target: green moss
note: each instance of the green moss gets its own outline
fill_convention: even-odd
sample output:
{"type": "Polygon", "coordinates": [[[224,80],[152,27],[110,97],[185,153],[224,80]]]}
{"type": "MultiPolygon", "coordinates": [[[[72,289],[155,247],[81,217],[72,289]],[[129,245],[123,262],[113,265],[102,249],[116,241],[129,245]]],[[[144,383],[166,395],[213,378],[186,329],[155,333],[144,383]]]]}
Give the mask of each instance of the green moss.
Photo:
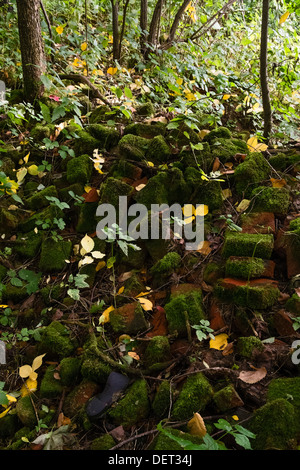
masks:
{"type": "Polygon", "coordinates": [[[98,202],[88,202],[81,205],[78,217],[78,219],[76,227],[76,231],[80,233],[91,233],[95,231],[97,223],[96,218],[96,214],[97,208],[99,204],[98,202]]]}
{"type": "Polygon", "coordinates": [[[255,411],[253,417],[247,427],[257,436],[253,441],[252,446],[254,450],[289,450],[296,449],[297,441],[299,434],[299,422],[293,405],[284,399],[280,398],[267,403],[255,411]]]}
{"type": "Polygon", "coordinates": [[[18,235],[14,245],[14,252],[18,254],[22,259],[31,259],[35,257],[38,253],[42,242],[42,235],[40,232],[36,233],[33,231],[23,235],[18,235]]]}
{"type": "Polygon", "coordinates": [[[0,282],[2,282],[2,281],[5,277],[7,272],[7,268],[5,266],[1,265],[0,266],[0,282]]]}
{"type": "Polygon", "coordinates": [[[53,321],[43,330],[40,343],[39,344],[39,348],[42,353],[46,353],[50,355],[50,357],[53,355],[61,357],[66,357],[71,356],[76,346],[76,343],[70,339],[70,333],[67,328],[57,321],[53,321]]]}
{"type": "MultiPolygon", "coordinates": [[[[218,138],[210,142],[211,151],[214,158],[219,158],[220,162],[225,163],[231,161],[236,153],[241,153],[241,145],[236,145],[236,142],[234,140],[226,138],[218,138]]],[[[239,142],[243,141],[236,141],[239,142]]],[[[248,149],[247,152],[248,154],[248,149]]]]}
{"type": "Polygon", "coordinates": [[[97,124],[107,120],[110,119],[110,115],[108,113],[111,111],[109,107],[105,105],[101,105],[101,106],[96,107],[91,113],[89,117],[89,122],[92,124],[97,124]]]}
{"type": "Polygon", "coordinates": [[[155,395],[152,405],[152,409],[155,416],[161,419],[167,416],[169,411],[173,394],[172,391],[169,381],[165,380],[160,384],[155,395]]]}
{"type": "Polygon", "coordinates": [[[68,387],[73,386],[77,382],[78,378],[80,375],[81,359],[80,359],[76,357],[65,357],[60,361],[59,368],[59,373],[61,381],[61,384],[68,387]]]}
{"type": "Polygon", "coordinates": [[[251,197],[254,198],[254,205],[253,210],[257,211],[268,212],[272,212],[278,215],[286,215],[288,211],[289,205],[290,194],[287,188],[276,188],[270,187],[260,186],[252,191],[251,197]]]}
{"type": "Polygon", "coordinates": [[[19,221],[18,217],[11,212],[3,208],[1,209],[0,210],[0,226],[2,229],[2,231],[5,227],[5,232],[6,234],[16,230],[18,226],[19,222],[19,221]]]}
{"type": "Polygon", "coordinates": [[[211,400],[213,396],[213,390],[208,380],[200,373],[198,373],[189,377],[184,384],[182,389],[173,407],[171,415],[172,419],[180,421],[182,420],[186,420],[192,417],[194,413],[198,412],[200,413],[204,410],[207,405],[211,400]]]}
{"type": "Polygon", "coordinates": [[[221,301],[233,303],[239,306],[252,308],[253,309],[263,310],[273,306],[278,299],[280,293],[279,289],[271,284],[265,284],[257,286],[252,286],[248,283],[241,285],[236,285],[229,288],[222,285],[224,281],[219,280],[215,286],[214,293],[221,301]]]}
{"type": "Polygon", "coordinates": [[[201,168],[205,173],[209,172],[212,166],[214,159],[208,142],[201,142],[203,149],[199,150],[194,149],[193,152],[183,149],[180,154],[181,158],[181,162],[184,168],[193,167],[197,169],[201,168]]]}
{"type": "Polygon", "coordinates": [[[159,135],[152,139],[149,145],[148,151],[147,154],[147,159],[150,161],[160,163],[164,163],[168,161],[171,154],[171,153],[170,149],[163,136],[159,135]]]}
{"type": "Polygon", "coordinates": [[[118,131],[111,127],[104,126],[100,124],[90,124],[86,129],[89,134],[100,142],[98,146],[99,150],[104,149],[109,150],[117,145],[120,139],[120,136],[118,131]]]}
{"type": "Polygon", "coordinates": [[[108,450],[116,445],[116,443],[113,438],[110,434],[105,434],[93,440],[90,446],[90,450],[95,451],[104,450],[108,450]]]}
{"type": "Polygon", "coordinates": [[[93,168],[93,164],[88,154],[85,154],[74,158],[68,161],[67,166],[67,179],[69,183],[80,183],[85,184],[90,180],[93,168]]]}
{"type": "Polygon", "coordinates": [[[152,103],[153,102],[147,101],[149,102],[141,103],[141,104],[137,106],[136,111],[138,115],[143,116],[150,116],[154,115],[155,111],[154,107],[152,103]]]}
{"type": "Polygon", "coordinates": [[[300,298],[297,294],[293,294],[287,301],[285,305],[285,308],[287,311],[297,315],[298,316],[300,316],[300,298]]]}
{"type": "Polygon", "coordinates": [[[239,337],[237,341],[236,350],[237,354],[238,354],[243,357],[247,358],[251,358],[254,350],[263,351],[264,347],[264,346],[260,339],[254,336],[250,336],[248,337],[239,337]]]}
{"type": "Polygon", "coordinates": [[[300,162],[300,153],[293,154],[277,153],[279,154],[270,157],[269,162],[270,164],[275,170],[280,171],[284,171],[288,168],[300,162]]]}
{"type": "Polygon", "coordinates": [[[130,159],[129,160],[141,161],[145,159],[145,156],[148,149],[150,141],[148,139],[132,134],[128,134],[123,136],[119,143],[120,156],[130,159]]]}
{"type": "Polygon", "coordinates": [[[75,139],[73,148],[76,156],[80,156],[85,154],[89,154],[92,156],[95,149],[101,148],[101,144],[97,139],[92,136],[85,130],[78,130],[77,133],[78,138],[75,139]]]}
{"type": "Polygon", "coordinates": [[[132,334],[137,334],[138,332],[146,330],[148,326],[144,316],[144,312],[140,302],[134,302],[120,307],[110,312],[110,324],[114,332],[119,334],[123,333],[132,334]]]}
{"type": "Polygon", "coordinates": [[[40,397],[43,398],[51,399],[59,397],[62,393],[63,387],[60,381],[61,380],[56,379],[54,375],[55,371],[55,366],[51,365],[47,367],[47,368],[42,379],[40,387],[40,397]]]}
{"type": "Polygon", "coordinates": [[[31,428],[37,424],[37,420],[34,407],[32,402],[31,400],[31,396],[28,395],[23,397],[19,398],[16,404],[16,412],[19,419],[23,425],[29,428],[31,428]]]}
{"type": "Polygon", "coordinates": [[[51,185],[40,191],[34,194],[26,200],[26,204],[30,209],[35,211],[48,205],[49,205],[49,201],[46,197],[58,197],[57,191],[55,186],[51,185]]]}
{"type": "Polygon", "coordinates": [[[229,385],[216,392],[213,397],[213,400],[215,405],[219,412],[223,413],[231,409],[241,405],[242,402],[235,389],[233,385],[229,383],[229,385]]]}
{"type": "Polygon", "coordinates": [[[133,297],[135,297],[140,293],[145,291],[145,286],[141,281],[137,273],[133,273],[130,278],[125,281],[124,286],[124,296],[133,297]]]}
{"type": "Polygon", "coordinates": [[[43,300],[44,304],[48,306],[51,304],[52,300],[58,300],[61,296],[63,293],[63,289],[59,284],[53,285],[46,286],[42,288],[39,292],[40,293],[43,300]]]}
{"type": "Polygon", "coordinates": [[[128,135],[129,134],[134,135],[145,138],[152,139],[156,137],[157,136],[161,136],[165,135],[166,131],[166,124],[159,122],[153,122],[150,124],[145,123],[141,122],[142,123],[132,123],[126,126],[124,130],[124,135],[128,135]]]}
{"type": "Polygon", "coordinates": [[[15,433],[19,424],[17,414],[8,414],[6,415],[0,419],[0,439],[8,439],[14,436],[15,433]]]}
{"type": "Polygon", "coordinates": [[[167,361],[170,357],[170,346],[168,338],[164,336],[154,336],[151,340],[144,353],[143,359],[146,365],[150,366],[158,363],[167,361]]]}
{"type": "Polygon", "coordinates": [[[231,277],[244,279],[248,279],[260,277],[263,273],[265,269],[265,265],[264,261],[260,258],[252,257],[254,258],[246,257],[229,257],[226,262],[225,271],[226,277],[231,277]]]}
{"type": "Polygon", "coordinates": [[[119,203],[119,196],[126,196],[129,198],[133,192],[133,188],[129,185],[115,178],[110,177],[101,185],[100,202],[102,204],[112,204],[118,211],[119,203]]]}
{"type": "Polygon", "coordinates": [[[113,408],[108,411],[108,416],[116,426],[121,425],[126,429],[148,418],[150,411],[150,405],[148,397],[148,389],[147,382],[142,379],[137,379],[130,387],[126,393],[124,398],[119,401],[113,408]]]}
{"type": "Polygon", "coordinates": [[[32,130],[30,132],[30,136],[33,140],[35,142],[42,142],[42,141],[45,137],[49,139],[51,135],[54,131],[56,126],[52,125],[47,125],[36,124],[32,130]]]}
{"type": "Polygon", "coordinates": [[[83,359],[81,367],[81,373],[82,377],[90,381],[94,382],[98,384],[105,384],[108,378],[108,377],[112,370],[110,366],[106,363],[102,361],[97,357],[87,354],[85,358],[83,359]]]}
{"type": "Polygon", "coordinates": [[[204,282],[205,282],[212,285],[216,283],[218,279],[222,278],[224,274],[224,270],[223,266],[219,263],[211,262],[206,265],[203,272],[203,278],[204,282]]]}
{"type": "Polygon", "coordinates": [[[168,323],[169,332],[172,334],[178,334],[178,336],[187,336],[187,320],[190,325],[191,326],[199,324],[200,320],[205,319],[205,315],[202,303],[202,294],[200,290],[195,290],[185,294],[180,294],[175,296],[171,296],[170,301],[165,306],[166,316],[168,323]],[[187,311],[187,318],[185,313],[187,311]]]}
{"type": "Polygon", "coordinates": [[[159,286],[163,284],[172,274],[177,272],[180,267],[181,263],[181,258],[179,254],[175,252],[170,252],[165,255],[162,259],[156,262],[154,266],[150,269],[150,273],[153,278],[154,284],[159,286]]]}
{"type": "Polygon", "coordinates": [[[139,168],[134,164],[129,162],[125,159],[121,159],[114,165],[113,165],[108,175],[114,178],[118,178],[123,179],[121,178],[137,179],[139,178],[141,173],[139,168]]]}
{"type": "Polygon", "coordinates": [[[25,286],[21,287],[15,286],[13,286],[10,282],[5,285],[5,289],[2,293],[2,297],[3,301],[11,301],[15,304],[17,304],[21,302],[27,298],[28,296],[27,291],[25,286]]]}
{"type": "Polygon", "coordinates": [[[202,173],[197,169],[192,167],[188,167],[185,171],[184,175],[186,183],[190,189],[192,196],[188,202],[195,205],[198,204],[203,204],[207,205],[210,211],[219,210],[223,206],[222,190],[220,182],[211,180],[207,181],[202,179],[202,173]]]}
{"type": "Polygon", "coordinates": [[[65,265],[65,260],[68,260],[71,254],[72,246],[72,242],[62,240],[56,241],[51,238],[47,238],[49,239],[44,240],[41,247],[41,252],[39,264],[39,269],[44,273],[60,272],[64,269],[65,265]]]}
{"type": "Polygon", "coordinates": [[[222,251],[222,256],[226,258],[232,256],[243,256],[261,258],[266,259],[270,259],[273,250],[274,242],[273,236],[268,234],[251,234],[235,232],[226,231],[225,238],[222,251]]]}
{"type": "MultiPolygon", "coordinates": [[[[50,205],[41,211],[37,212],[25,220],[20,222],[18,227],[20,231],[24,232],[24,233],[28,232],[33,231],[39,221],[49,223],[50,225],[53,224],[53,220],[56,218],[59,219],[64,217],[63,211],[54,205],[50,205]]],[[[39,227],[40,229],[40,224],[39,227]]]]}
{"type": "Polygon", "coordinates": [[[63,188],[58,191],[59,196],[58,197],[61,201],[69,203],[74,201],[74,199],[70,196],[69,192],[73,192],[74,194],[78,196],[82,196],[84,192],[84,185],[81,183],[75,183],[71,185],[63,188]]]}
{"type": "MultiPolygon", "coordinates": [[[[149,450],[156,451],[184,451],[185,449],[177,442],[171,438],[160,432],[155,438],[151,444],[149,450]]],[[[168,433],[169,432],[176,438],[180,438],[193,443],[194,444],[203,444],[202,438],[180,431],[176,429],[168,429],[168,433]]]]}
{"type": "Polygon", "coordinates": [[[218,139],[222,138],[223,139],[231,139],[232,135],[229,129],[221,126],[209,132],[203,139],[204,142],[208,142],[211,143],[218,139]]]}
{"type": "Polygon", "coordinates": [[[282,377],[280,378],[272,379],[268,387],[267,397],[267,401],[271,401],[279,399],[279,398],[288,400],[292,405],[298,409],[298,412],[300,412],[300,377],[282,377]]]}
{"type": "Polygon", "coordinates": [[[262,184],[263,180],[268,180],[271,172],[270,168],[266,160],[263,155],[259,152],[251,152],[245,159],[242,163],[240,163],[236,169],[234,174],[235,188],[238,194],[241,195],[244,193],[244,196],[250,197],[252,190],[256,187],[262,184]]]}

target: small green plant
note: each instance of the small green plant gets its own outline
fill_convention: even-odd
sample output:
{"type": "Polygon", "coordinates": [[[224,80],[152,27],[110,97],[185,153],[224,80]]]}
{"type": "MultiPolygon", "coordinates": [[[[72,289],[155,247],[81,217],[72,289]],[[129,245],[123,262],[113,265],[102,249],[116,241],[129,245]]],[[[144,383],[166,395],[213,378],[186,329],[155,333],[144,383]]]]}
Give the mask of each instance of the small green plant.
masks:
{"type": "Polygon", "coordinates": [[[212,333],[214,330],[209,326],[210,324],[211,323],[207,320],[200,320],[200,324],[198,325],[193,325],[192,328],[194,328],[196,331],[196,335],[198,339],[200,342],[205,339],[208,339],[208,337],[212,339],[215,339],[214,335],[212,333]]]}
{"type": "Polygon", "coordinates": [[[300,317],[292,317],[293,323],[293,325],[292,325],[295,331],[297,331],[300,327],[300,317]]]}
{"type": "Polygon", "coordinates": [[[226,223],[229,229],[233,231],[237,231],[241,232],[242,230],[242,228],[235,224],[232,219],[232,215],[230,214],[226,215],[222,215],[217,219],[220,220],[225,220],[226,223]]]}
{"type": "Polygon", "coordinates": [[[81,274],[77,273],[75,276],[71,274],[68,279],[68,284],[67,282],[68,289],[67,294],[74,300],[80,300],[80,289],[86,288],[90,285],[85,281],[88,276],[87,274],[81,274]]]}
{"type": "Polygon", "coordinates": [[[26,269],[20,269],[18,273],[15,270],[11,269],[7,271],[7,275],[10,277],[10,281],[13,286],[18,287],[25,287],[28,295],[30,295],[38,290],[41,277],[41,273],[36,273],[33,271],[26,269]]]}
{"type": "Polygon", "coordinates": [[[12,309],[9,307],[5,307],[7,308],[4,308],[3,312],[0,316],[0,324],[3,326],[7,326],[12,327],[14,324],[16,320],[13,316],[12,318],[12,309]]]}

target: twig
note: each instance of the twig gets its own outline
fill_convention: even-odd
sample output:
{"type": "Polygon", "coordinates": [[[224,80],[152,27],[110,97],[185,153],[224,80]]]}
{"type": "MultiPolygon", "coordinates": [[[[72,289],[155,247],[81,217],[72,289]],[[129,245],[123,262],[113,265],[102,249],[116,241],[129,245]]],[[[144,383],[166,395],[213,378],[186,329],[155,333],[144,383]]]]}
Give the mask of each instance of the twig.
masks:
{"type": "Polygon", "coordinates": [[[69,73],[71,74],[61,74],[59,75],[60,79],[65,80],[73,80],[71,81],[82,83],[88,86],[92,91],[92,93],[94,97],[99,99],[104,103],[111,108],[111,106],[109,102],[102,94],[96,86],[86,77],[82,75],[73,73],[69,73]]]}

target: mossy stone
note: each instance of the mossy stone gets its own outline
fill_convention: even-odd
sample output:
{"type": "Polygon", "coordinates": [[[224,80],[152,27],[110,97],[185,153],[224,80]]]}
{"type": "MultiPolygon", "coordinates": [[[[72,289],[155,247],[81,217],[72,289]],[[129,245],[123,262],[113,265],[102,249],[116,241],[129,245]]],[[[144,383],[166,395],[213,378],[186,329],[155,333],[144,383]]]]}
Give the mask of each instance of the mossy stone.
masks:
{"type": "Polygon", "coordinates": [[[89,154],[92,156],[95,149],[101,148],[101,144],[98,140],[85,130],[80,130],[76,132],[78,137],[77,137],[74,142],[73,149],[76,156],[77,157],[85,154],[89,154]]]}
{"type": "Polygon", "coordinates": [[[89,155],[86,154],[73,158],[67,162],[67,179],[69,183],[80,183],[85,184],[90,180],[93,168],[93,164],[91,160],[89,155]]]}
{"type": "MultiPolygon", "coordinates": [[[[241,148],[242,146],[244,151],[244,145],[236,145],[233,139],[222,138],[218,138],[213,140],[210,144],[213,158],[218,158],[223,164],[232,160],[236,153],[241,153],[241,148]]],[[[245,151],[248,153],[248,150],[245,151]]],[[[243,141],[236,141],[239,142],[243,141]]],[[[246,147],[247,150],[247,144],[246,147]]]]}
{"type": "Polygon", "coordinates": [[[44,273],[48,273],[59,272],[63,270],[65,266],[65,260],[68,260],[71,254],[72,246],[72,241],[62,240],[56,241],[51,238],[48,238],[43,241],[41,248],[41,252],[39,264],[39,269],[44,273]]]}
{"type": "Polygon", "coordinates": [[[63,188],[58,190],[58,197],[61,201],[66,202],[70,204],[71,202],[75,202],[71,195],[70,196],[69,192],[73,192],[76,196],[82,196],[84,192],[84,184],[80,183],[75,183],[63,188]]]}
{"type": "Polygon", "coordinates": [[[207,284],[213,285],[216,283],[218,279],[222,278],[224,274],[224,267],[218,263],[214,262],[211,262],[206,265],[203,271],[203,278],[204,282],[209,283],[207,284]]]}
{"type": "Polygon", "coordinates": [[[167,416],[169,411],[173,394],[171,386],[169,382],[170,381],[164,380],[159,386],[155,395],[154,399],[152,403],[152,409],[155,416],[161,419],[167,416]]]}
{"type": "Polygon", "coordinates": [[[245,279],[249,279],[259,277],[262,275],[265,269],[265,265],[264,261],[260,258],[254,257],[231,257],[226,260],[225,271],[226,277],[231,277],[245,279]]]}
{"type": "Polygon", "coordinates": [[[49,285],[42,288],[39,292],[42,298],[45,305],[49,306],[53,300],[58,300],[61,296],[63,293],[63,288],[58,284],[52,284],[54,285],[49,285]]]}
{"type": "Polygon", "coordinates": [[[240,195],[244,194],[245,197],[250,197],[252,192],[257,186],[261,185],[264,180],[268,180],[271,172],[271,170],[266,160],[263,155],[259,152],[251,152],[245,159],[242,163],[239,164],[235,170],[234,176],[235,188],[238,194],[240,195]]]}
{"type": "Polygon", "coordinates": [[[216,407],[218,411],[222,413],[227,411],[233,408],[244,405],[243,404],[243,402],[237,393],[233,385],[229,383],[229,385],[214,393],[213,400],[216,407]]]}
{"type": "Polygon", "coordinates": [[[5,284],[5,287],[2,293],[2,300],[5,301],[10,301],[14,303],[15,304],[17,304],[25,300],[28,296],[26,288],[24,285],[19,287],[20,286],[16,286],[12,285],[9,281],[9,283],[5,284]]]}
{"type": "Polygon", "coordinates": [[[257,436],[253,439],[252,446],[254,450],[295,450],[297,445],[297,440],[299,436],[299,423],[297,414],[293,405],[283,398],[280,398],[266,403],[266,404],[256,410],[253,417],[247,427],[252,432],[257,436]]]}
{"type": "Polygon", "coordinates": [[[300,377],[279,377],[281,378],[272,379],[268,387],[267,397],[267,401],[271,401],[276,400],[280,398],[286,399],[292,403],[295,408],[297,408],[300,414],[300,377]]]}
{"type": "Polygon", "coordinates": [[[108,106],[105,105],[97,106],[97,107],[91,111],[89,118],[89,122],[92,124],[96,124],[106,121],[110,118],[110,115],[106,113],[110,113],[110,111],[111,111],[108,106]]]}
{"type": "Polygon", "coordinates": [[[77,357],[65,357],[60,361],[59,368],[59,372],[61,383],[64,386],[71,387],[69,386],[74,386],[80,376],[81,359],[77,357]]]}
{"type": "Polygon", "coordinates": [[[41,340],[39,344],[39,350],[43,353],[47,353],[50,357],[54,355],[62,358],[72,355],[76,346],[76,342],[70,339],[70,331],[63,325],[57,321],[53,321],[44,329],[41,336],[41,340]]]}
{"type": "Polygon", "coordinates": [[[226,258],[232,256],[241,256],[261,258],[266,259],[270,259],[273,250],[274,244],[274,240],[273,235],[269,234],[251,234],[238,232],[234,232],[226,231],[222,252],[222,256],[226,258]]]}
{"type": "MultiPolygon", "coordinates": [[[[154,451],[180,451],[184,452],[185,448],[179,444],[176,440],[171,438],[160,432],[155,438],[151,444],[149,450],[154,451]]],[[[198,444],[199,445],[203,443],[202,439],[198,436],[194,436],[188,433],[186,433],[176,429],[167,429],[175,438],[179,438],[190,442],[194,444],[198,444]]]]}
{"type": "Polygon", "coordinates": [[[93,137],[99,141],[99,150],[104,149],[109,150],[117,145],[120,139],[120,136],[118,131],[111,127],[100,125],[102,124],[91,124],[86,127],[86,131],[93,137]]]}
{"type": "Polygon", "coordinates": [[[187,336],[187,321],[191,326],[199,324],[199,321],[206,318],[202,302],[202,294],[201,290],[195,290],[185,294],[171,295],[170,300],[165,306],[166,316],[168,324],[168,329],[171,334],[176,334],[180,337],[187,336]]]}
{"type": "Polygon", "coordinates": [[[158,135],[151,140],[147,153],[147,159],[150,161],[160,163],[160,164],[165,163],[169,160],[171,153],[170,149],[163,136],[159,135],[158,135]]]}
{"type": "Polygon", "coordinates": [[[23,425],[29,428],[31,428],[37,424],[37,420],[34,407],[32,403],[31,398],[29,395],[19,398],[16,404],[16,412],[19,419],[23,425]]]}
{"type": "Polygon", "coordinates": [[[272,284],[265,283],[261,285],[251,285],[251,281],[244,281],[244,284],[236,283],[229,288],[227,280],[219,280],[214,287],[214,293],[220,301],[232,303],[244,307],[248,307],[253,309],[262,310],[272,307],[279,298],[280,292],[278,288],[272,284]]]}
{"type": "Polygon", "coordinates": [[[40,386],[40,397],[43,398],[51,399],[59,397],[62,393],[63,389],[62,382],[61,384],[60,380],[56,379],[54,375],[55,373],[55,366],[51,365],[49,366],[48,366],[43,376],[40,386]]]}
{"type": "Polygon", "coordinates": [[[142,103],[137,106],[136,109],[137,114],[141,116],[147,117],[154,115],[155,111],[154,107],[152,103],[153,102],[147,101],[149,102],[142,103]]]}
{"type": "Polygon", "coordinates": [[[100,204],[109,204],[113,205],[116,210],[116,213],[118,213],[119,205],[119,196],[126,196],[128,199],[133,193],[133,189],[130,185],[110,176],[106,181],[102,184],[100,192],[100,204]]]}
{"type": "Polygon", "coordinates": [[[7,272],[7,268],[5,266],[1,265],[0,266],[0,282],[2,282],[2,281],[5,277],[7,272]]]}
{"type": "Polygon", "coordinates": [[[123,306],[117,308],[110,312],[110,324],[114,332],[119,334],[124,333],[131,335],[136,334],[147,329],[149,325],[145,318],[143,309],[140,302],[131,302],[133,303],[123,305],[123,306]]]}
{"type": "Polygon", "coordinates": [[[208,142],[201,142],[202,148],[201,150],[193,149],[193,152],[186,150],[182,150],[180,154],[181,156],[181,162],[184,168],[193,167],[197,169],[201,168],[204,172],[208,173],[212,166],[214,159],[208,142]]]}
{"type": "Polygon", "coordinates": [[[142,379],[138,379],[131,385],[126,393],[124,398],[120,400],[117,404],[108,411],[108,418],[116,425],[122,425],[126,429],[148,418],[150,411],[150,404],[148,396],[148,388],[146,380],[142,379]]]}
{"type": "Polygon", "coordinates": [[[54,131],[55,130],[55,126],[50,124],[46,125],[37,124],[31,129],[30,134],[30,136],[33,140],[35,142],[42,142],[44,138],[48,138],[49,139],[51,135],[54,131]]]}
{"type": "Polygon", "coordinates": [[[21,232],[26,233],[34,230],[36,226],[41,226],[37,224],[40,221],[44,223],[48,223],[53,225],[53,222],[55,218],[59,219],[64,217],[63,211],[54,205],[50,205],[42,210],[37,212],[23,221],[19,222],[18,228],[21,232]]]}
{"type": "Polygon", "coordinates": [[[173,407],[171,415],[172,419],[180,421],[182,420],[186,420],[192,417],[194,413],[199,412],[200,414],[211,400],[213,396],[213,390],[208,380],[200,373],[189,376],[184,384],[182,389],[173,407]]]}
{"type": "Polygon", "coordinates": [[[203,204],[207,205],[210,211],[219,210],[223,205],[222,188],[220,182],[211,180],[205,182],[202,178],[202,173],[197,169],[192,167],[188,167],[184,173],[184,177],[186,182],[190,189],[191,197],[188,202],[194,205],[199,204],[203,204]]]}
{"type": "Polygon", "coordinates": [[[107,380],[109,375],[112,371],[111,367],[106,363],[99,359],[98,357],[88,354],[82,359],[81,372],[82,377],[90,381],[94,382],[98,384],[105,384],[107,380]]]}
{"type": "Polygon", "coordinates": [[[40,209],[48,205],[49,205],[49,201],[46,197],[54,197],[58,198],[58,196],[56,188],[53,184],[40,191],[34,194],[26,200],[26,204],[30,209],[35,211],[40,209]]]}
{"type": "Polygon", "coordinates": [[[130,134],[125,134],[119,142],[119,147],[120,155],[130,160],[141,161],[145,159],[145,156],[148,149],[150,141],[147,139],[136,135],[130,134]]]}
{"type": "Polygon", "coordinates": [[[229,129],[225,127],[221,126],[211,131],[203,138],[204,143],[205,142],[207,142],[211,144],[211,143],[217,139],[223,138],[224,139],[231,139],[232,135],[229,129]]]}
{"type": "Polygon", "coordinates": [[[162,285],[172,274],[177,272],[180,267],[181,263],[181,258],[179,254],[175,252],[169,252],[160,260],[156,262],[150,270],[150,274],[152,275],[153,281],[156,286],[162,285]]]}
{"type": "Polygon", "coordinates": [[[92,441],[90,446],[90,450],[95,451],[104,450],[108,450],[115,446],[116,444],[115,440],[113,438],[110,434],[104,434],[97,438],[92,441]]]}
{"type": "Polygon", "coordinates": [[[238,354],[243,357],[247,358],[251,358],[254,350],[263,351],[264,347],[264,345],[259,338],[258,338],[254,336],[251,336],[247,337],[239,337],[237,341],[236,350],[237,354],[238,354]]]}
{"type": "Polygon", "coordinates": [[[147,366],[151,366],[157,363],[164,362],[170,359],[170,346],[168,338],[164,336],[154,336],[149,343],[144,353],[143,360],[147,366]]]}
{"type": "Polygon", "coordinates": [[[251,196],[254,200],[254,205],[253,210],[257,211],[266,212],[271,212],[277,215],[286,215],[288,211],[290,199],[290,194],[288,188],[275,188],[271,187],[259,186],[253,190],[251,196]]]}
{"type": "Polygon", "coordinates": [[[80,204],[80,208],[76,227],[76,231],[80,233],[91,233],[95,231],[97,223],[96,218],[96,213],[99,202],[88,202],[81,205],[80,204]]]}
{"type": "Polygon", "coordinates": [[[20,258],[25,259],[32,259],[38,254],[43,238],[42,234],[40,232],[36,233],[32,231],[25,234],[19,234],[15,242],[14,247],[14,252],[18,254],[20,258]]]}
{"type": "Polygon", "coordinates": [[[18,419],[17,414],[7,414],[0,419],[0,439],[11,439],[15,434],[17,430],[19,423],[18,419]]]}
{"type": "Polygon", "coordinates": [[[165,123],[157,122],[153,122],[149,124],[147,123],[140,122],[138,123],[132,123],[127,125],[124,130],[124,135],[126,135],[130,134],[149,139],[153,139],[157,136],[164,136],[166,132],[166,125],[165,123]]]}
{"type": "Polygon", "coordinates": [[[1,227],[3,231],[4,228],[6,234],[14,231],[18,228],[19,222],[19,221],[18,217],[11,212],[1,207],[0,212],[0,227],[1,227]]]}
{"type": "Polygon", "coordinates": [[[293,294],[287,301],[285,305],[285,309],[289,312],[290,312],[298,316],[300,316],[300,298],[297,294],[293,294]]]}

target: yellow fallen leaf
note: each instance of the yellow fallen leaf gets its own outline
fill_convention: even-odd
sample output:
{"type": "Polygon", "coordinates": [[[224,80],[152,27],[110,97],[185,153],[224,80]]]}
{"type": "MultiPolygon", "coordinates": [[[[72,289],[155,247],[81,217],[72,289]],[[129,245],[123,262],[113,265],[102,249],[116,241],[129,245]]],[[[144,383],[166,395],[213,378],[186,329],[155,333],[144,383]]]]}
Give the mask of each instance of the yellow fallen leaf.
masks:
{"type": "Polygon", "coordinates": [[[122,288],[121,286],[117,293],[117,295],[118,295],[122,294],[125,288],[123,285],[122,288]]]}
{"type": "Polygon", "coordinates": [[[19,373],[20,377],[24,378],[29,377],[32,371],[32,367],[29,365],[24,365],[19,368],[19,373]]]}
{"type": "Polygon", "coordinates": [[[279,23],[280,25],[284,23],[286,21],[290,14],[288,10],[287,12],[282,15],[279,21],[279,23]]]}
{"type": "Polygon", "coordinates": [[[179,77],[176,81],[176,82],[179,86],[182,85],[183,81],[183,79],[179,77]]]}
{"type": "Polygon", "coordinates": [[[95,269],[96,271],[97,272],[104,268],[106,264],[106,262],[104,261],[100,261],[97,265],[95,269]]]}
{"type": "Polygon", "coordinates": [[[208,134],[210,133],[210,130],[204,129],[199,132],[199,137],[202,139],[208,134]]]}
{"type": "Polygon", "coordinates": [[[270,178],[271,184],[272,182],[272,187],[277,188],[281,188],[285,186],[286,184],[286,180],[284,179],[280,179],[270,178]]]}
{"type": "Polygon", "coordinates": [[[247,199],[243,199],[237,207],[237,209],[236,207],[237,212],[244,212],[249,206],[251,202],[251,201],[247,199]]]}
{"type": "Polygon", "coordinates": [[[223,350],[227,345],[228,343],[227,344],[228,335],[226,334],[221,334],[216,336],[215,337],[215,338],[210,340],[210,342],[209,344],[211,349],[223,350]]]}
{"type": "Polygon", "coordinates": [[[29,166],[27,170],[30,175],[34,176],[38,175],[39,172],[38,169],[37,165],[32,165],[30,166],[29,166]]]}
{"type": "Polygon", "coordinates": [[[109,322],[110,318],[110,312],[114,310],[115,309],[114,306],[110,306],[103,312],[99,319],[99,324],[101,324],[109,322]]]}
{"type": "Polygon", "coordinates": [[[28,395],[31,393],[36,391],[37,389],[37,380],[33,380],[29,378],[28,378],[23,386],[22,385],[21,392],[21,396],[23,397],[28,395]]]}
{"type": "Polygon", "coordinates": [[[109,67],[107,70],[107,74],[111,75],[115,75],[116,74],[118,70],[117,67],[109,67]]]}
{"type": "Polygon", "coordinates": [[[82,256],[83,255],[92,251],[94,247],[95,244],[93,239],[86,234],[81,241],[81,244],[82,248],[80,252],[82,256]]]}
{"type": "Polygon", "coordinates": [[[233,419],[236,421],[240,420],[239,419],[237,415],[233,415],[232,418],[233,419]]]}
{"type": "Polygon", "coordinates": [[[206,240],[201,242],[200,243],[198,246],[196,251],[202,254],[202,255],[207,256],[211,251],[210,242],[206,240]]]}
{"type": "Polygon", "coordinates": [[[30,157],[30,151],[24,158],[24,160],[23,158],[24,163],[28,163],[29,155],[30,157]]]}
{"type": "Polygon", "coordinates": [[[267,145],[262,143],[258,143],[258,140],[256,136],[254,136],[249,139],[248,139],[247,143],[248,149],[251,151],[249,152],[265,151],[268,147],[267,145]]]}
{"type": "Polygon", "coordinates": [[[2,418],[10,411],[11,407],[7,407],[1,414],[0,412],[0,418],[2,418]]]}
{"type": "Polygon", "coordinates": [[[7,308],[9,306],[7,305],[3,305],[5,304],[1,305],[0,304],[0,308],[7,308]]]}
{"type": "Polygon", "coordinates": [[[224,200],[232,196],[232,193],[230,189],[229,188],[225,188],[227,189],[222,190],[222,197],[224,200]]]}
{"type": "Polygon", "coordinates": [[[150,300],[143,298],[138,298],[139,302],[140,302],[142,307],[145,311],[149,311],[153,309],[153,304],[150,300]]]}
{"type": "Polygon", "coordinates": [[[38,356],[34,359],[32,364],[32,368],[34,371],[38,369],[42,364],[43,357],[44,357],[46,353],[43,354],[38,356]]]}
{"type": "Polygon", "coordinates": [[[24,179],[27,173],[27,169],[24,167],[25,168],[20,168],[16,173],[17,178],[17,182],[18,184],[22,183],[22,182],[24,179]]]}
{"type": "Polygon", "coordinates": [[[204,422],[203,419],[199,413],[194,413],[193,417],[187,424],[188,429],[190,434],[193,435],[197,436],[202,437],[207,433],[206,427],[204,422]]]}
{"type": "Polygon", "coordinates": [[[133,351],[129,351],[128,354],[128,356],[132,357],[133,359],[138,360],[140,359],[139,355],[133,351]]]}

